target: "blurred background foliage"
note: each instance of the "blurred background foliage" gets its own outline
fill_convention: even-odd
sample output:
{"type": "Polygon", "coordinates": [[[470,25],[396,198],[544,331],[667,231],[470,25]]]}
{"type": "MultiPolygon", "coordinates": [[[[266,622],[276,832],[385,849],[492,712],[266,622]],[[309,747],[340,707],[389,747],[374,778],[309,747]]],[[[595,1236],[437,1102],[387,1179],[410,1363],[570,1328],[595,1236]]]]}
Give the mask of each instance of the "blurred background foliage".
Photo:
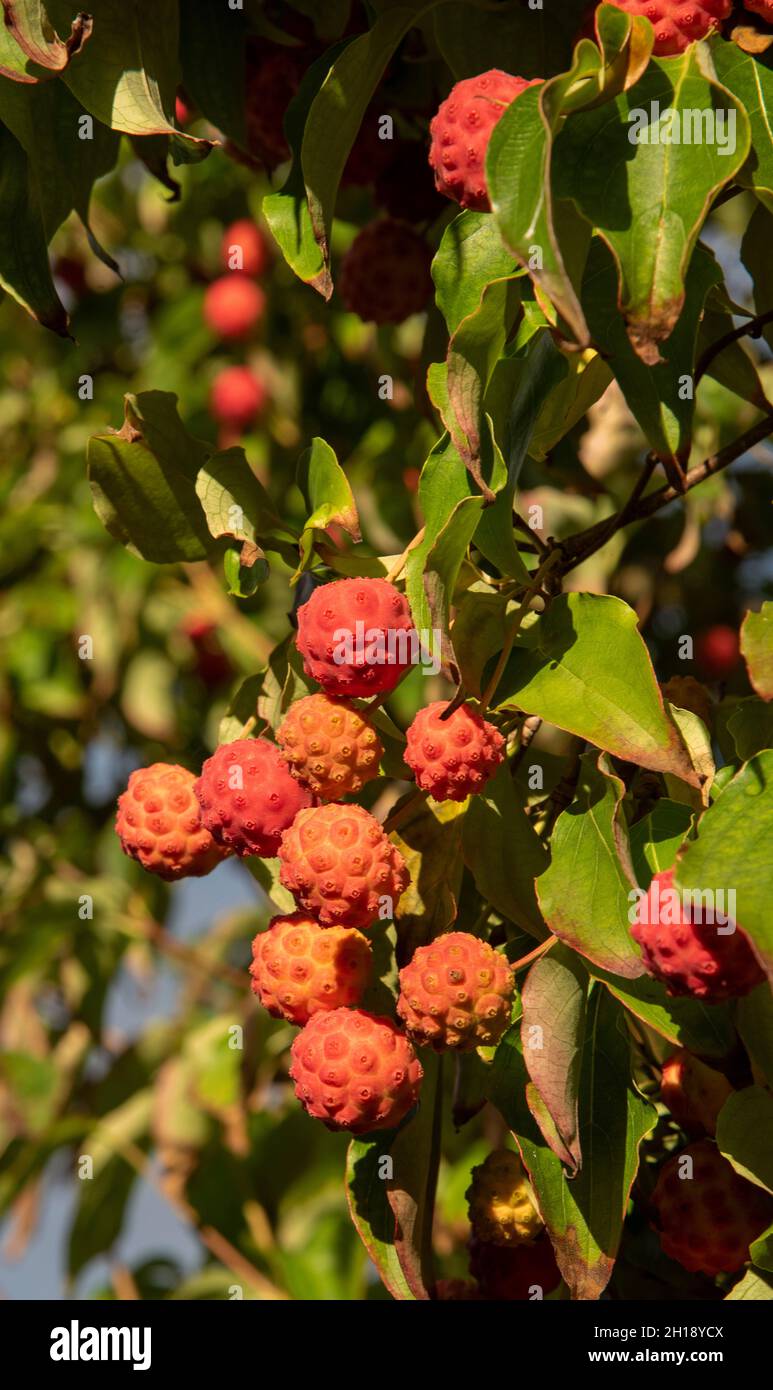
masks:
{"type": "MultiPolygon", "coordinates": [[[[166,758],[196,769],[214,745],[230,692],[286,635],[294,597],[287,567],[274,555],[269,582],[240,603],[227,598],[222,571],[205,563],[154,567],[110,539],[95,515],[83,462],[87,437],[123,420],[123,394],[151,388],[177,392],[181,417],[195,437],[217,441],[207,401],[213,376],[229,361],[249,361],[269,384],[269,411],[242,443],[282,515],[304,521],[304,501],[294,482],[297,457],[316,434],[330,441],[352,482],[367,543],[378,554],[398,554],[420,525],[416,502],[417,475],[438,431],[422,382],[439,332],[433,312],[391,331],[376,330],[301,284],[277,255],[264,278],[269,307],[259,334],[244,350],[224,348],[201,318],[204,289],[220,272],[223,227],[245,214],[259,220],[269,179],[215,149],[207,160],[175,170],[182,196],[175,203],[126,141],[116,170],[99,183],[92,207],[93,233],[121,267],[121,280],[91,254],[79,224],[67,221],[50,248],[56,286],[72,317],[73,343],[46,333],[7,297],[0,306],[0,584],[0,752],[4,857],[0,946],[0,1210],[3,1240],[0,1291],[104,1297],[222,1298],[238,1284],[247,1298],[385,1299],[348,1216],[341,1179],[347,1138],[326,1132],[294,1103],[285,1068],[292,1030],[255,1007],[246,976],[250,939],[268,917],[266,899],[244,865],[229,860],[205,880],[167,887],[124,857],[113,832],[115,800],[132,768],[166,758]],[[243,1028],[243,1047],[222,1048],[224,1032],[243,1028]],[[93,1157],[94,1181],[79,1180],[78,1158],[93,1157]],[[393,377],[392,399],[382,399],[378,378],[393,377]],[[83,378],[93,379],[93,399],[82,399],[83,378]],[[84,636],[92,639],[91,659],[80,656],[84,636]]],[[[721,622],[736,627],[744,611],[773,596],[769,442],[644,527],[617,539],[570,576],[571,587],[618,594],[636,609],[661,678],[705,671],[678,658],[678,638],[721,622]]],[[[561,536],[593,523],[628,492],[646,444],[614,390],[541,462],[526,463],[520,507],[543,506],[545,535],[561,536]]],[[[502,1123],[490,1108],[444,1139],[436,1243],[443,1276],[465,1275],[466,1190],[471,1166],[504,1138],[502,1123]]],[[[699,397],[694,458],[705,457],[752,421],[752,409],[711,380],[699,397]]],[[[751,305],[749,278],[726,249],[740,237],[753,209],[742,195],[716,213],[708,230],[737,301],[751,305]]],[[[370,191],[354,187],[343,192],[334,231],[334,261],[373,212],[370,191]]],[[[634,1258],[619,1265],[624,1297],[641,1297],[656,1238],[642,1228],[634,1258]]],[[[388,704],[401,728],[433,694],[416,671],[388,704]]],[[[558,730],[538,735],[546,759],[563,748],[558,730]]],[[[445,1077],[461,1106],[474,1075],[445,1077]]],[[[741,666],[728,682],[730,696],[750,694],[741,666]]],[[[434,246],[454,209],[448,208],[427,231],[434,246]]],[[[193,117],[193,133],[213,134],[193,117]]]]}

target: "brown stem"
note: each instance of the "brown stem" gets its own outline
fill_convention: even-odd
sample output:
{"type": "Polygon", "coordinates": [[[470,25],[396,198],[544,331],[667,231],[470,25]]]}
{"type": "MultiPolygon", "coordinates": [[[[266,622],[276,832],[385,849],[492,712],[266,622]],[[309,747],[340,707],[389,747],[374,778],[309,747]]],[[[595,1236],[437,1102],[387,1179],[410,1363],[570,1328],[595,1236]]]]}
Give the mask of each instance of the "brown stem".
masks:
{"type": "Polygon", "coordinates": [[[419,545],[423,542],[425,535],[425,527],[421,527],[406,548],[393,564],[386,576],[387,583],[395,583],[401,574],[407,560],[409,554],[419,545]]]}
{"type": "Polygon", "coordinates": [[[769,323],[773,322],[773,310],[769,310],[752,318],[746,323],[729,331],[707,347],[697,363],[694,381],[696,388],[699,383],[716,357],[727,347],[747,336],[757,338],[761,336],[763,328],[769,323]]]}
{"type": "Polygon", "coordinates": [[[518,972],[543,955],[555,945],[558,939],[555,935],[551,935],[537,947],[525,956],[516,961],[511,963],[511,968],[514,972],[518,972]]]}
{"type": "MultiPolygon", "coordinates": [[[[560,545],[561,561],[560,574],[565,575],[598,550],[623,526],[646,519],[684,495],[672,485],[667,485],[639,499],[632,506],[626,505],[610,522],[608,518],[571,537],[560,545]]],[[[765,416],[736,440],[688,471],[684,478],[684,493],[690,490],[721,471],[770,435],[773,430],[773,412],[765,416]]]]}

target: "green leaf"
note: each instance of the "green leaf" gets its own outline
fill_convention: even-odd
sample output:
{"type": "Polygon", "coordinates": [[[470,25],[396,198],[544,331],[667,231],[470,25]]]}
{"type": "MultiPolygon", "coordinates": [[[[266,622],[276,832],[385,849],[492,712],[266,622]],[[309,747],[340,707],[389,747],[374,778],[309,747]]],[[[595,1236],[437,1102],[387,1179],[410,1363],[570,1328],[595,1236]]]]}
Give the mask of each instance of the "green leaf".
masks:
{"type": "MultiPolygon", "coordinates": [[[[202,155],[208,152],[211,143],[176,131],[173,115],[178,74],[179,17],[177,0],[156,0],[151,20],[141,0],[93,0],[94,27],[89,43],[77,62],[64,69],[63,79],[82,106],[106,126],[133,135],[167,134],[178,147],[199,148],[202,155]]],[[[53,18],[70,10],[70,0],[48,0],[53,18]]]]}
{"type": "Polygon", "coordinates": [[[310,566],[313,558],[314,531],[323,531],[334,524],[338,525],[357,543],[362,541],[356,504],[349,482],[332,449],[323,439],[315,436],[310,447],[301,456],[298,467],[298,484],[304,494],[309,510],[300,541],[301,563],[295,577],[310,566]]]}
{"type": "Polygon", "coordinates": [[[773,890],[773,858],[769,852],[773,839],[773,750],[766,750],[746,763],[701,818],[696,839],[690,841],[676,867],[675,883],[679,889],[736,891],[737,921],[749,937],[769,973],[773,973],[773,920],[769,909],[773,890]]]}
{"type": "Polygon", "coordinates": [[[634,883],[625,824],[620,808],[625,789],[621,781],[609,773],[605,760],[583,755],[574,801],[558,818],[551,839],[551,863],[536,885],[539,904],[550,930],[563,941],[606,971],[635,980],[643,971],[641,956],[630,932],[631,895],[634,883]]]}
{"type": "Polygon", "coordinates": [[[410,871],[410,882],[395,909],[395,920],[401,957],[408,961],[416,948],[426,944],[448,929],[456,919],[463,872],[461,840],[465,807],[463,803],[450,802],[438,803],[428,800],[418,802],[404,821],[400,822],[391,837],[404,857],[410,871]]]}
{"type": "MultiPolygon", "coordinates": [[[[761,410],[766,410],[765,393],[756,363],[740,341],[729,341],[722,351],[712,357],[707,369],[707,375],[738,396],[761,410]]],[[[715,343],[731,334],[734,328],[734,307],[727,294],[719,287],[709,291],[699,327],[696,349],[696,357],[699,362],[703,356],[715,343]]],[[[700,242],[696,250],[696,254],[705,249],[700,242]]],[[[688,271],[688,294],[691,275],[688,271]]]]}
{"type": "Polygon", "coordinates": [[[490,659],[501,648],[503,631],[518,608],[517,602],[483,584],[466,589],[456,606],[452,632],[454,648],[458,656],[461,678],[467,694],[480,698],[484,689],[483,672],[490,659]]]}
{"type": "Polygon", "coordinates": [[[773,1274],[763,1273],[756,1269],[750,1267],[740,1280],[726,1296],[725,1301],[766,1301],[773,1300],[773,1274]]]}
{"type": "Polygon", "coordinates": [[[636,880],[640,887],[647,888],[653,875],[673,867],[678,850],[692,825],[693,813],[688,806],[663,798],[658,800],[652,810],[633,825],[629,832],[631,858],[636,880]]]}
{"type": "Polygon", "coordinates": [[[737,175],[737,182],[751,190],[769,210],[773,212],[773,136],[771,132],[770,113],[773,108],[773,75],[766,63],[744,52],[738,44],[713,36],[708,42],[717,76],[724,85],[738,100],[745,111],[751,130],[751,154],[737,175]]]}
{"type": "Polygon", "coordinates": [[[685,383],[692,383],[698,331],[707,295],[722,278],[722,273],[712,253],[702,246],[698,246],[686,272],[684,305],[679,318],[663,343],[661,361],[647,364],[634,349],[617,303],[617,270],[613,256],[606,243],[597,237],[593,240],[586,267],[582,290],[583,306],[595,340],[604,345],[604,351],[631,409],[653,449],[664,459],[685,459],[689,456],[695,407],[694,391],[685,389],[685,383]]]}
{"type": "Polygon", "coordinates": [[[619,1005],[604,991],[596,989],[589,1002],[581,1068],[579,1096],[579,1137],[583,1154],[583,1167],[569,1183],[559,1159],[540,1135],[526,1101],[527,1071],[512,1028],[505,1036],[495,1055],[492,1099],[513,1132],[556,1252],[557,1262],[574,1299],[582,1301],[599,1299],[612,1273],[632,1184],[637,1172],[640,1140],[655,1126],[656,1112],[636,1090],[631,1075],[630,1046],[625,1037],[619,1005]]]}
{"type": "Polygon", "coordinates": [[[338,187],[344,167],[370,101],[397,46],[421,16],[414,7],[398,6],[378,16],[370,29],[353,40],[336,57],[311,103],[304,128],[300,156],[312,231],[320,250],[324,270],[316,287],[328,299],[332,286],[329,271],[329,241],[338,187]]]}
{"type": "Polygon", "coordinates": [[[239,550],[230,547],[224,554],[224,573],[229,595],[240,598],[246,598],[252,596],[262,584],[268,580],[270,572],[269,566],[262,549],[258,546],[245,545],[239,550]]]}
{"type": "Polygon", "coordinates": [[[508,766],[503,764],[481,793],[471,798],[463,827],[463,855],[481,896],[506,918],[540,940],[547,935],[535,892],[535,880],[545,869],[547,855],[518,799],[508,766]]]}
{"type": "Polygon", "coordinates": [[[309,209],[300,152],[305,129],[313,102],[330,69],[331,62],[346,46],[338,45],[315,62],[304,75],[302,82],[285,115],[284,128],[292,156],[292,164],[283,187],[278,192],[269,194],[263,199],[262,212],[289,266],[300,279],[316,288],[327,300],[332,293],[332,281],[316,238],[309,209]]]}
{"type": "Polygon", "coordinates": [[[443,1095],[442,1080],[442,1058],[426,1049],[422,1056],[424,1074],[418,1111],[398,1132],[389,1150],[394,1166],[393,1175],[386,1181],[387,1199],[395,1218],[395,1249],[408,1285],[416,1298],[426,1300],[434,1289],[433,1252],[433,1220],[440,1152],[443,1095]]]}
{"type": "Polygon", "coordinates": [[[9,293],[23,308],[43,325],[61,336],[68,336],[68,316],[56,293],[49,264],[39,186],[23,147],[6,126],[0,126],[0,199],[4,214],[0,222],[0,287],[9,293]]]}
{"type": "MultiPolygon", "coordinates": [[[[773,302],[773,258],[769,255],[773,225],[772,209],[760,203],[755,210],[749,222],[741,244],[741,258],[753,281],[755,310],[759,314],[765,313],[773,302]]],[[[768,346],[773,346],[773,323],[768,323],[762,331],[768,346]]]]}
{"type": "Polygon", "coordinates": [[[524,1061],[530,1077],[549,1112],[555,1132],[543,1130],[544,1137],[560,1161],[576,1172],[582,1164],[578,1106],[580,1070],[586,1015],[588,976],[574,952],[559,944],[532,965],[523,984],[521,1034],[524,1061]]]}
{"type": "Polygon", "coordinates": [[[73,16],[73,6],[67,7],[71,16],[70,33],[63,41],[55,31],[49,15],[53,12],[53,6],[43,0],[2,0],[4,25],[0,27],[0,75],[25,84],[39,83],[62,72],[90,38],[93,27],[92,15],[81,12],[73,16]]]}
{"type": "Polygon", "coordinates": [[[544,420],[544,411],[562,388],[570,370],[567,358],[558,350],[551,334],[545,328],[527,346],[523,368],[518,377],[510,406],[507,425],[507,457],[509,478],[516,483],[538,428],[538,421],[544,420]]]}
{"type": "Polygon", "coordinates": [[[545,614],[519,633],[498,689],[499,708],[514,705],[531,715],[537,715],[616,756],[657,771],[671,772],[693,787],[699,782],[677,730],[668,718],[645,644],[639,633],[635,611],[616,597],[580,593],[558,595],[545,614]]]}
{"type": "Polygon", "coordinates": [[[512,256],[503,246],[494,221],[488,213],[463,211],[445,228],[438,250],[432,262],[432,276],[435,284],[437,305],[446,320],[449,336],[454,336],[464,320],[479,311],[484,293],[489,284],[508,280],[524,273],[515,266],[512,256]]]}
{"type": "Polygon", "coordinates": [[[125,397],[125,422],[121,430],[91,437],[87,449],[88,474],[96,512],[110,534],[137,555],[159,564],[202,559],[221,546],[211,537],[196,491],[197,476],[208,458],[208,446],[190,436],[179,419],[175,394],[151,391],[125,397]]]}
{"type": "Polygon", "coordinates": [[[480,494],[473,496],[474,483],[450,440],[446,434],[434,447],[423,469],[419,487],[419,498],[425,520],[424,539],[408,554],[406,562],[406,591],[416,629],[426,632],[432,629],[432,615],[424,584],[424,575],[428,558],[436,541],[445,532],[441,548],[442,557],[448,567],[449,561],[461,563],[471,534],[470,527],[479,514],[483,502],[480,494]]]}
{"type": "Polygon", "coordinates": [[[704,1056],[720,1058],[727,1057],[735,1048],[737,1041],[729,1005],[706,1005],[689,998],[671,998],[662,983],[644,974],[636,980],[622,980],[591,964],[587,967],[593,976],[603,982],[613,995],[637,1018],[672,1043],[704,1056]]]}
{"type": "Polygon", "coordinates": [[[650,366],[662,361],[659,348],[671,335],[685,304],[687,271],[702,223],[717,192],[735,176],[747,157],[750,141],[749,121],[739,101],[714,78],[709,50],[703,44],[691,44],[679,58],[654,58],[636,85],[613,102],[570,117],[556,142],[554,168],[556,197],[574,199],[582,213],[598,230],[612,252],[618,270],[620,307],[634,351],[650,366]],[[736,140],[734,150],[720,152],[717,141],[664,143],[660,124],[649,127],[652,102],[664,113],[674,111],[675,117],[661,116],[661,122],[691,120],[691,113],[706,111],[713,124],[717,111],[727,112],[725,131],[730,132],[730,112],[734,113],[736,140]],[[659,133],[658,143],[648,143],[653,129],[659,133]]]}
{"type": "Polygon", "coordinates": [[[348,1148],[345,1178],[345,1191],[352,1221],[388,1292],[397,1300],[413,1300],[415,1296],[402,1269],[395,1246],[395,1217],[388,1200],[385,1179],[380,1175],[384,1170],[384,1159],[389,1153],[383,1135],[380,1140],[353,1140],[348,1148]]]}
{"type": "Polygon", "coordinates": [[[740,1036],[752,1061],[769,1084],[773,1084],[773,995],[767,983],[763,983],[736,1002],[736,1022],[740,1036]]]}
{"type": "Polygon", "coordinates": [[[765,602],[759,612],[748,612],[744,619],[740,633],[741,650],[747,665],[750,680],[757,694],[765,701],[773,701],[773,602],[765,602]]]}
{"type": "Polygon", "coordinates": [[[584,41],[575,48],[569,70],[522,94],[507,109],[493,130],[486,156],[487,184],[494,214],[504,242],[552,302],[581,345],[590,345],[590,334],[577,293],[591,229],[574,204],[557,192],[551,175],[556,137],[569,113],[600,102],[606,104],[617,91],[621,91],[645,68],[651,44],[641,20],[604,10],[603,56],[593,44],[584,41]]]}
{"type": "Polygon", "coordinates": [[[278,517],[268,494],[251,469],[242,448],[236,446],[210,455],[197,473],[195,488],[211,536],[216,539],[228,538],[242,543],[240,552],[226,552],[236,555],[236,560],[227,561],[227,578],[238,588],[243,582],[242,569],[261,566],[255,579],[261,583],[268,572],[261,565],[262,548],[277,551],[289,564],[295,564],[296,543],[292,528],[278,517]]]}
{"type": "Polygon", "coordinates": [[[763,751],[773,747],[773,703],[751,697],[737,702],[727,722],[727,729],[733,740],[740,761],[746,761],[763,751]]]}
{"type": "Polygon", "coordinates": [[[204,1110],[226,1119],[241,1099],[241,1073],[243,1054],[240,1048],[233,1046],[231,1031],[235,1021],[230,1014],[208,1019],[206,1023],[188,1033],[183,1045],[182,1056],[188,1067],[193,1097],[204,1110]]]}
{"type": "Polygon", "coordinates": [[[45,236],[48,242],[72,210],[76,211],[87,230],[92,247],[104,262],[115,270],[116,264],[96,242],[89,224],[89,203],[94,182],[113,167],[117,159],[120,136],[100,123],[94,123],[92,139],[79,138],[79,121],[85,112],[62,82],[46,82],[31,87],[0,81],[0,119],[13,133],[28,155],[30,180],[34,185],[45,236]]]}
{"type": "MultiPolygon", "coordinates": [[[[716,1137],[719,1149],[742,1177],[773,1193],[773,1148],[770,1143],[773,1132],[773,1095],[762,1086],[754,1085],[732,1093],[723,1106],[718,1117],[716,1137]]],[[[773,1201],[770,1212],[773,1217],[773,1201]]]]}

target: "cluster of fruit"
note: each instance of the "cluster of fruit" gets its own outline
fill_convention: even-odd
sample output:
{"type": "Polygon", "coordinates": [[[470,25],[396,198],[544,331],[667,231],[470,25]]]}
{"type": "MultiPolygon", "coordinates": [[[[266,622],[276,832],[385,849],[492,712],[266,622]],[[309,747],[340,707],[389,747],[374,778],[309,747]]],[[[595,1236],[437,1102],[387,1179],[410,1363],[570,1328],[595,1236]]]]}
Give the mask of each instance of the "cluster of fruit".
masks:
{"type": "MultiPolygon", "coordinates": [[[[213,281],[206,290],[203,305],[203,316],[209,328],[221,341],[241,344],[251,337],[265,314],[266,296],[258,281],[270,264],[270,255],[266,239],[260,228],[247,217],[236,221],[225,230],[220,248],[225,273],[213,281]]],[[[264,413],[268,400],[268,391],[264,380],[247,364],[232,364],[222,369],[214,378],[210,394],[210,408],[221,429],[221,444],[227,448],[264,413]]]]}
{"type": "Polygon", "coordinates": [[[472,1280],[439,1281],[434,1294],[440,1301],[461,1300],[525,1301],[544,1298],[558,1287],[561,1277],[550,1239],[538,1210],[534,1194],[519,1158],[511,1149],[498,1149],[489,1155],[483,1164],[473,1168],[471,1185],[466,1193],[471,1230],[469,1245],[469,1269],[472,1280]]]}
{"type": "Polygon", "coordinates": [[[717,1147],[715,1137],[719,1112],[734,1090],[725,1075],[682,1048],[667,1059],[662,1069],[660,1097],[672,1118],[692,1141],[666,1161],[660,1170],[649,1204],[651,1223],[658,1232],[663,1250],[689,1271],[711,1275],[736,1272],[750,1257],[750,1246],[773,1221],[773,1198],[764,1190],[739,1175],[717,1147]]]}
{"type": "MultiPolygon", "coordinates": [[[[294,703],[277,732],[276,745],[264,737],[240,739],[220,746],[196,775],[180,767],[158,764],[133,772],[120,799],[116,825],[124,850],[147,869],[169,880],[206,874],[227,855],[279,857],[281,882],[294,895],[299,911],[275,918],[253,943],[252,988],[271,1013],[303,1028],[292,1047],[292,1074],[298,1096],[309,1112],[333,1127],[360,1133],[396,1125],[416,1102],[422,1073],[413,1045],[461,1051],[498,1042],[509,1022],[514,976],[502,954],[466,932],[451,932],[418,949],[401,974],[397,1013],[406,1029],[359,1008],[371,971],[371,948],[365,933],[381,915],[390,917],[410,878],[405,861],[377,820],[359,804],[342,802],[378,775],[383,746],[367,710],[354,701],[392,691],[408,666],[408,649],[400,650],[399,639],[414,635],[408,604],[397,588],[383,579],[345,579],[317,587],[298,613],[297,645],[307,673],[322,689],[294,703]],[[398,659],[373,662],[371,647],[353,648],[346,660],[335,660],[340,633],[354,633],[361,622],[378,649],[398,659]]],[[[504,757],[502,734],[469,704],[452,711],[440,701],[421,710],[406,733],[406,763],[420,788],[440,800],[460,800],[481,791],[504,757]]]]}

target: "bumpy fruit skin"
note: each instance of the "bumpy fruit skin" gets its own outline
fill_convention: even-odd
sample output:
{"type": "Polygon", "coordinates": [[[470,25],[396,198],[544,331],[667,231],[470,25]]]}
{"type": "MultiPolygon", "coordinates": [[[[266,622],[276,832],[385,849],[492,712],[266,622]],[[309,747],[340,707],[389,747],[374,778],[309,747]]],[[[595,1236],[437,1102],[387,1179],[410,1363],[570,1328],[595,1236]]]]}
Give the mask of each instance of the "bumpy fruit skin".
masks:
{"type": "Polygon", "coordinates": [[[205,293],[203,307],[204,319],[211,330],[224,340],[240,340],[249,336],[262,318],[265,307],[265,296],[261,288],[243,272],[230,272],[211,283],[205,293]]]}
{"type": "Polygon", "coordinates": [[[206,875],[225,857],[225,851],[215,841],[203,823],[194,790],[195,775],[181,766],[157,763],[131,773],[126,790],[119,797],[115,827],[125,853],[139,862],[143,868],[167,881],[206,875]]]}
{"type": "Polygon", "coordinates": [[[765,978],[743,931],[738,926],[732,934],[720,935],[717,923],[693,920],[695,914],[685,911],[673,882],[673,869],[654,875],[647,895],[639,904],[638,918],[630,930],[641,949],[646,971],[665,985],[671,996],[690,995],[710,1003],[745,995],[765,978]]]}
{"type": "Polygon", "coordinates": [[[658,1232],[663,1250],[688,1270],[714,1276],[722,1272],[734,1272],[749,1259],[749,1247],[773,1220],[773,1198],[755,1185],[740,1177],[712,1140],[706,1138],[691,1144],[662,1167],[652,1197],[652,1225],[658,1232]],[[680,1162],[686,1155],[692,1159],[692,1177],[679,1178],[680,1162]]]}
{"type": "Polygon", "coordinates": [[[356,698],[366,697],[393,690],[409,666],[415,634],[408,603],[395,587],[383,579],[341,579],[316,588],[307,602],[298,609],[297,646],[303,657],[305,672],[319,683],[328,694],[356,698]]]}
{"type": "Polygon", "coordinates": [[[277,733],[277,740],[293,775],[323,801],[339,801],[346,795],[359,792],[365,783],[378,775],[383,746],[375,729],[366,716],[348,701],[318,693],[294,702],[277,733]]]}
{"type": "Polygon", "coordinates": [[[312,795],[292,777],[277,747],[261,738],[239,740],[219,746],[211,757],[205,761],[194,789],[201,808],[202,821],[217,842],[241,857],[249,855],[272,857],[277,855],[282,835],[298,813],[311,805],[312,795]]]}
{"type": "Polygon", "coordinates": [[[258,418],[265,408],[267,400],[266,387],[250,368],[240,365],[232,365],[223,369],[213,380],[210,395],[210,404],[213,415],[219,423],[239,429],[246,428],[258,418]]]}
{"type": "Polygon", "coordinates": [[[545,1229],[532,1197],[527,1177],[519,1158],[512,1150],[500,1149],[490,1154],[483,1164],[472,1168],[472,1183],[466,1193],[470,1220],[475,1236],[482,1241],[504,1246],[530,1243],[545,1229]]]}
{"type": "Polygon", "coordinates": [[[269,252],[264,234],[258,226],[248,218],[242,218],[231,224],[224,232],[221,244],[221,257],[224,268],[229,271],[242,271],[249,276],[258,277],[266,270],[269,262],[269,252]]]}
{"type": "Polygon", "coordinates": [[[309,1114],[320,1119],[332,1130],[347,1130],[354,1135],[396,1127],[418,1100],[423,1071],[410,1042],[389,1018],[379,1017],[360,1009],[339,1009],[314,1014],[292,1045],[290,1074],[295,1084],[295,1094],[309,1114]]]}
{"type": "Polygon", "coordinates": [[[477,1281],[482,1299],[496,1301],[523,1301],[533,1299],[532,1288],[540,1289],[543,1297],[555,1289],[562,1280],[549,1237],[544,1233],[533,1244],[507,1247],[472,1238],[469,1245],[470,1256],[469,1271],[477,1281]]]}
{"type": "Polygon", "coordinates": [[[450,932],[417,949],[408,965],[400,971],[400,993],[396,1009],[416,1045],[430,1045],[437,1051],[470,1051],[480,1046],[497,1044],[509,1024],[514,978],[508,962],[488,944],[466,932],[450,932]]]}
{"type": "Polygon", "coordinates": [[[467,209],[491,211],[485,173],[485,159],[491,132],[509,105],[527,88],[541,83],[542,79],[527,80],[493,68],[479,75],[456,83],[432,120],[430,126],[431,140],[429,158],[438,191],[467,209]]]}
{"type": "Polygon", "coordinates": [[[314,1013],[358,1004],[370,978],[372,959],[371,946],[361,933],[351,928],[333,927],[326,929],[301,912],[274,918],[266,931],[257,934],[252,943],[251,988],[271,1015],[303,1027],[314,1013]]]}
{"type": "Polygon", "coordinates": [[[652,23],[655,33],[654,55],[659,56],[669,56],[684,52],[691,43],[704,38],[731,14],[733,0],[607,0],[621,10],[631,15],[647,17],[652,23]]]}
{"type": "Polygon", "coordinates": [[[696,714],[710,731],[713,723],[713,704],[710,693],[704,685],[691,676],[674,676],[662,686],[663,694],[672,704],[696,714]]]}
{"type": "Polygon", "coordinates": [[[679,1125],[689,1133],[715,1135],[718,1115],[723,1105],[734,1090],[723,1074],[706,1065],[684,1048],[669,1056],[663,1067],[661,1078],[661,1099],[679,1125]]]}
{"type": "Polygon", "coordinates": [[[378,917],[380,898],[387,896],[396,904],[408,884],[409,873],[402,855],[389,839],[373,816],[356,805],[328,805],[301,811],[283,836],[279,852],[281,863],[281,882],[292,892],[300,906],[315,916],[323,926],[341,925],[366,929],[378,917]]]}
{"type": "Polygon", "coordinates": [[[744,0],[744,4],[746,9],[760,16],[769,23],[773,24],[773,0],[744,0]]]}
{"type": "Polygon", "coordinates": [[[364,321],[379,324],[397,324],[425,309],[433,290],[430,268],[432,256],[429,246],[412,227],[394,218],[384,217],[369,224],[360,231],[344,256],[340,269],[339,288],[344,305],[364,321]]]}
{"type": "Polygon", "coordinates": [[[735,629],[728,625],[718,624],[699,634],[696,640],[696,663],[701,671],[708,679],[721,680],[731,675],[741,660],[739,636],[735,629]]]}
{"type": "Polygon", "coordinates": [[[503,759],[505,740],[498,730],[469,705],[462,705],[446,719],[442,717],[448,708],[448,701],[437,701],[420,710],[408,730],[405,760],[415,774],[417,785],[431,794],[435,801],[463,801],[468,795],[480,793],[503,759]]]}

